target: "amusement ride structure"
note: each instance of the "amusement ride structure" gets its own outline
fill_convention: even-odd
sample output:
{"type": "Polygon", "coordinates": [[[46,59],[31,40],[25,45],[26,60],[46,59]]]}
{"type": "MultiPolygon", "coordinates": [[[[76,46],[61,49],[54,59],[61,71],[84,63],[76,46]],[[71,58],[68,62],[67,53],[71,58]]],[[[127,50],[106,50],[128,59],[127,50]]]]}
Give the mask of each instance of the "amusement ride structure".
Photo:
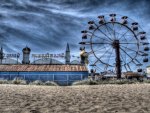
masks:
{"type": "Polygon", "coordinates": [[[145,65],[150,60],[148,59],[149,53],[148,55],[149,48],[149,44],[147,39],[146,32],[140,27],[138,23],[131,19],[126,16],[124,16],[113,14],[109,14],[111,15],[104,15],[98,16],[98,19],[96,20],[89,21],[87,30],[85,30],[81,31],[82,35],[82,41],[78,44],[81,44],[80,50],[85,52],[85,53],[88,57],[89,61],[89,65],[98,70],[102,72],[110,70],[114,70],[113,72],[116,74],[118,79],[121,78],[122,71],[132,71],[136,68],[138,72],[142,72],[145,65]]]}

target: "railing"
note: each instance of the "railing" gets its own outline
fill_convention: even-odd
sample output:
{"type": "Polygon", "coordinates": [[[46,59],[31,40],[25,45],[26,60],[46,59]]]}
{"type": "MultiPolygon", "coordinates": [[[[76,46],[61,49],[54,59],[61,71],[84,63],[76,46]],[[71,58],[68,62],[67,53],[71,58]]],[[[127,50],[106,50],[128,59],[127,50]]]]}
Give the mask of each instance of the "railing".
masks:
{"type": "Polygon", "coordinates": [[[3,79],[12,80],[16,78],[18,78],[29,81],[41,80],[42,81],[53,81],[59,84],[59,83],[62,84],[60,83],[64,84],[63,83],[67,85],[69,85],[75,81],[83,80],[84,79],[88,78],[88,75],[86,74],[75,74],[77,73],[73,74],[45,74],[39,73],[41,74],[35,74],[33,73],[31,74],[27,72],[26,74],[22,74],[18,73],[18,74],[13,73],[15,74],[9,73],[4,73],[2,74],[1,72],[0,77],[0,79],[3,79]]]}

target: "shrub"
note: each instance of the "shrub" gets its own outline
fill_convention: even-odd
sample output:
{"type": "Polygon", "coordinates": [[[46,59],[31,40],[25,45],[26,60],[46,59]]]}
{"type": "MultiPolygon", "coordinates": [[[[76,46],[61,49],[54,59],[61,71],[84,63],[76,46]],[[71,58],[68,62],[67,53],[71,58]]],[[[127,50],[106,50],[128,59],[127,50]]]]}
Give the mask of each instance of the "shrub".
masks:
{"type": "Polygon", "coordinates": [[[47,81],[43,84],[45,85],[50,86],[58,86],[58,84],[52,81],[47,81]]]}
{"type": "Polygon", "coordinates": [[[78,81],[75,82],[71,85],[97,85],[98,84],[97,81],[92,80],[88,79],[80,81],[78,81]]]}
{"type": "Polygon", "coordinates": [[[30,85],[43,85],[44,83],[40,80],[35,80],[37,81],[30,82],[30,85]]]}
{"type": "Polygon", "coordinates": [[[144,83],[150,83],[150,79],[146,80],[144,80],[144,83]]]}
{"type": "Polygon", "coordinates": [[[7,80],[0,80],[0,84],[9,84],[9,81],[7,80]]]}
{"type": "Polygon", "coordinates": [[[98,81],[98,84],[121,84],[119,85],[124,84],[128,84],[139,83],[139,81],[135,80],[134,80],[120,79],[121,80],[114,79],[116,80],[107,80],[101,81],[103,80],[98,81]]]}
{"type": "Polygon", "coordinates": [[[24,80],[14,79],[16,80],[14,80],[10,83],[15,84],[26,85],[28,83],[24,80]]]}
{"type": "MultiPolygon", "coordinates": [[[[124,84],[131,84],[140,83],[140,81],[136,80],[120,79],[121,80],[114,79],[116,80],[97,80],[99,81],[92,80],[86,79],[88,80],[78,81],[75,82],[71,85],[94,85],[107,84],[121,84],[119,85],[124,84]]],[[[150,80],[146,80],[148,81],[145,81],[145,83],[150,83],[150,80]]]]}

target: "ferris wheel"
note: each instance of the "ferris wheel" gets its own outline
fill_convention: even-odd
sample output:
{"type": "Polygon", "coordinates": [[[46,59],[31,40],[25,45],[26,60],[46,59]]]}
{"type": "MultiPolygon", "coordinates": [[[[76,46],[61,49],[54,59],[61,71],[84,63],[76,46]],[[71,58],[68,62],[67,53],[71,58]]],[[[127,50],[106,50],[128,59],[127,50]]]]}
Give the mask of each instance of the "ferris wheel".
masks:
{"type": "Polygon", "coordinates": [[[149,53],[148,55],[149,49],[149,45],[148,40],[146,34],[146,32],[142,30],[138,23],[131,19],[126,16],[123,16],[114,14],[110,14],[108,15],[104,15],[98,16],[98,19],[96,20],[89,21],[88,24],[87,30],[85,30],[81,31],[82,35],[82,41],[78,44],[81,44],[81,48],[80,51],[84,49],[87,53],[89,58],[90,63],[89,65],[93,67],[102,72],[104,71],[113,70],[117,76],[117,78],[121,78],[121,75],[122,71],[135,71],[142,72],[143,70],[142,68],[148,63],[149,59],[149,53]]]}

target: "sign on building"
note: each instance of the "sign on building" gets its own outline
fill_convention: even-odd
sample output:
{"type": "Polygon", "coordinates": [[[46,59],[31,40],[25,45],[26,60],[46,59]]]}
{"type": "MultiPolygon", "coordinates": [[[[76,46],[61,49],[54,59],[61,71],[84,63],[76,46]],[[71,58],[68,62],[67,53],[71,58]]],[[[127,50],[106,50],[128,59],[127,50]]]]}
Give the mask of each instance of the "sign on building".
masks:
{"type": "Polygon", "coordinates": [[[50,58],[64,58],[65,56],[65,54],[64,53],[54,54],[47,53],[45,54],[32,54],[32,57],[37,58],[43,58],[41,59],[50,58]]]}
{"type": "Polygon", "coordinates": [[[15,54],[11,53],[9,54],[3,54],[4,56],[4,58],[19,58],[20,56],[20,54],[18,53],[15,54]]]}

